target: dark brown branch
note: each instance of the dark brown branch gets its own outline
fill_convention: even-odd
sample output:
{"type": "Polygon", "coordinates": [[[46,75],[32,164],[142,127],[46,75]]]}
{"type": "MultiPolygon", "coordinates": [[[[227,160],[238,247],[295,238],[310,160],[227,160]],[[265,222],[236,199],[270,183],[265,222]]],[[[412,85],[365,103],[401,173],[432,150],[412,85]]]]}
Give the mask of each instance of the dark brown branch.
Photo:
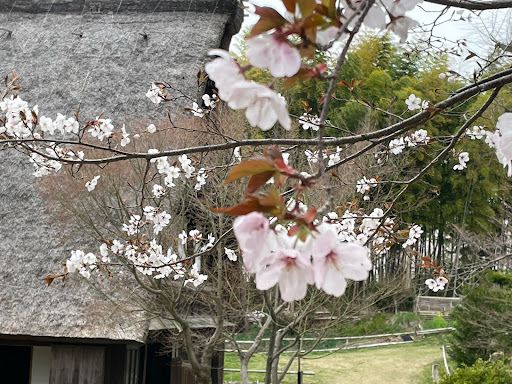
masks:
{"type": "Polygon", "coordinates": [[[471,10],[484,10],[497,9],[512,8],[512,0],[494,0],[490,1],[474,0],[426,0],[426,2],[448,6],[456,7],[471,10]]]}

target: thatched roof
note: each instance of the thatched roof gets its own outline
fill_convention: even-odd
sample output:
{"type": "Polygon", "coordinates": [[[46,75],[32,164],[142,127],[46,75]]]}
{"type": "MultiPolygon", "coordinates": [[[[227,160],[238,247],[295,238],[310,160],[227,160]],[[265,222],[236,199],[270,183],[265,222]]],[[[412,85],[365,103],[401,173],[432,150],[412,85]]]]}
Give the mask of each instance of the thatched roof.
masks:
{"type": "MultiPolygon", "coordinates": [[[[240,14],[236,0],[144,1],[127,0],[57,1],[0,0],[0,75],[13,70],[22,77],[23,99],[38,105],[41,114],[54,118],[57,112],[72,114],[80,104],[82,119],[91,119],[102,111],[114,120],[129,117],[143,117],[161,115],[167,106],[156,108],[144,95],[153,80],[163,80],[188,93],[193,93],[197,69],[205,63],[207,49],[223,46],[240,24],[240,14]]],[[[37,181],[31,175],[33,167],[12,150],[0,151],[0,231],[2,238],[0,246],[0,339],[5,335],[121,340],[143,342],[150,326],[140,313],[130,306],[130,292],[119,292],[115,283],[105,282],[105,290],[118,296],[112,302],[79,278],[70,279],[63,285],[58,282],[46,287],[41,279],[48,273],[61,270],[61,265],[73,250],[84,246],[68,240],[77,236],[61,233],[53,224],[37,186],[37,181]]]]}
{"type": "Polygon", "coordinates": [[[231,35],[239,29],[242,16],[236,0],[164,0],[158,1],[112,0],[94,1],[74,0],[39,1],[23,0],[0,0],[0,72],[3,76],[13,70],[22,77],[23,99],[38,104],[41,113],[53,118],[59,112],[72,115],[80,105],[82,120],[94,119],[101,111],[115,122],[124,117],[148,117],[162,116],[170,104],[155,106],[144,96],[154,80],[169,82],[173,87],[197,98],[196,72],[205,62],[208,49],[228,46],[231,35]]]}

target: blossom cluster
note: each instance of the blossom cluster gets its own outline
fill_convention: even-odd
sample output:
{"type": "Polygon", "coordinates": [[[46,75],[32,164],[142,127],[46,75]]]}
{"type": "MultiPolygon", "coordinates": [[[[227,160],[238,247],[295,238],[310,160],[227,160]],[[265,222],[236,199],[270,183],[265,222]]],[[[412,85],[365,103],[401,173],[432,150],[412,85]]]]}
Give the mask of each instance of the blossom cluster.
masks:
{"type": "Polygon", "coordinates": [[[394,139],[389,142],[389,151],[393,154],[397,155],[403,152],[406,147],[414,147],[418,145],[426,145],[430,141],[430,137],[425,129],[419,129],[407,136],[394,139]]]}
{"type": "Polygon", "coordinates": [[[308,130],[310,129],[314,131],[318,131],[319,130],[320,122],[320,118],[316,115],[312,115],[305,113],[299,118],[298,124],[301,125],[304,130],[308,130]]]}
{"type": "MultiPolygon", "coordinates": [[[[408,35],[408,30],[418,26],[418,22],[404,15],[415,7],[424,0],[381,0],[375,2],[362,22],[368,27],[376,29],[382,29],[386,28],[390,30],[400,37],[400,43],[406,42],[408,35]]],[[[343,25],[339,27],[332,26],[325,29],[321,27],[317,33],[317,43],[324,45],[331,41],[337,36],[343,36],[342,32],[347,26],[343,25]]],[[[340,2],[343,7],[343,15],[346,20],[350,20],[358,11],[357,5],[360,3],[348,0],[341,0],[340,2]]],[[[355,22],[353,20],[349,27],[355,22]]]]}
{"type": "Polygon", "coordinates": [[[204,106],[206,109],[201,108],[198,103],[194,101],[191,110],[192,114],[197,117],[204,117],[205,114],[208,113],[216,107],[219,100],[218,99],[216,93],[211,96],[205,93],[202,97],[203,102],[204,106]]]}
{"type": "MultiPolygon", "coordinates": [[[[156,157],[151,159],[150,162],[156,164],[157,171],[163,178],[163,186],[159,184],[154,184],[152,188],[153,195],[157,198],[161,198],[167,193],[168,189],[176,186],[175,181],[183,175],[186,179],[190,179],[195,175],[196,184],[194,185],[194,189],[200,191],[205,184],[208,176],[208,172],[205,168],[201,168],[196,173],[196,169],[192,164],[192,160],[184,154],[178,157],[174,165],[170,164],[167,156],[156,157]]],[[[160,152],[156,149],[153,148],[148,150],[148,154],[156,155],[160,152]]]]}
{"type": "Polygon", "coordinates": [[[448,282],[448,281],[444,276],[440,276],[435,279],[428,279],[424,282],[428,287],[428,288],[434,292],[438,292],[440,290],[444,290],[445,286],[448,282]]]}
{"type": "Polygon", "coordinates": [[[252,81],[248,81],[243,74],[241,68],[231,57],[228,52],[218,49],[210,50],[209,54],[218,56],[217,58],[206,64],[205,69],[211,80],[213,80],[218,90],[219,97],[226,102],[231,109],[246,109],[246,117],[249,123],[253,126],[257,126],[263,130],[268,130],[274,126],[277,120],[284,129],[291,129],[291,120],[287,111],[286,102],[282,96],[269,88],[265,86],[252,81]]]}
{"type": "Polygon", "coordinates": [[[371,263],[368,254],[368,249],[359,245],[342,242],[329,224],[323,224],[317,227],[318,234],[303,241],[293,236],[289,236],[287,231],[282,225],[271,229],[268,221],[262,213],[253,212],[236,219],[233,225],[234,232],[243,255],[244,266],[249,273],[255,274],[256,287],[261,290],[266,290],[278,284],[282,299],[286,301],[300,300],[305,297],[308,285],[313,285],[331,295],[340,296],[344,293],[347,284],[346,279],[360,281],[366,278],[371,267],[371,263]]]}
{"type": "Polygon", "coordinates": [[[470,130],[466,130],[466,135],[472,139],[485,139],[486,144],[491,148],[495,149],[498,160],[504,167],[508,167],[508,171],[507,173],[508,177],[512,177],[512,112],[506,112],[499,117],[496,124],[496,130],[493,132],[485,130],[485,128],[480,126],[475,126],[470,130]]]}
{"type": "MultiPolygon", "coordinates": [[[[158,279],[170,277],[174,280],[182,279],[186,285],[190,283],[197,287],[206,281],[208,276],[201,273],[199,265],[195,264],[188,268],[180,261],[180,257],[170,247],[165,251],[155,238],[146,242],[142,236],[126,241],[115,239],[110,242],[110,248],[105,242],[100,246],[99,257],[93,253],[86,253],[81,250],[73,251],[70,258],[66,262],[66,268],[69,273],[77,272],[87,279],[91,277],[91,271],[98,270],[100,265],[110,266],[112,262],[111,255],[120,258],[134,266],[140,273],[158,279]]],[[[130,236],[137,235],[142,226],[149,224],[153,226],[153,233],[157,234],[161,229],[169,224],[170,215],[153,207],[148,206],[143,210],[147,221],[142,221],[140,215],[132,215],[128,224],[124,224],[123,229],[130,236]]],[[[205,242],[202,242],[202,234],[197,230],[190,230],[190,236],[185,238],[181,245],[185,245],[189,240],[194,242],[196,251],[203,252],[213,247],[215,239],[210,233],[205,242]]]]}
{"type": "Polygon", "coordinates": [[[461,171],[466,168],[466,164],[469,160],[469,156],[468,152],[460,152],[458,156],[458,164],[454,165],[453,170],[456,170],[461,171]]]}
{"type": "Polygon", "coordinates": [[[363,178],[357,181],[356,186],[356,191],[359,193],[363,194],[363,199],[366,201],[371,199],[367,193],[371,190],[370,189],[378,186],[377,180],[374,178],[367,179],[364,175],[363,178]]]}
{"type": "Polygon", "coordinates": [[[408,238],[402,245],[403,248],[414,245],[417,241],[419,239],[420,239],[423,232],[422,228],[418,225],[413,224],[415,225],[412,225],[409,231],[408,238]]]}

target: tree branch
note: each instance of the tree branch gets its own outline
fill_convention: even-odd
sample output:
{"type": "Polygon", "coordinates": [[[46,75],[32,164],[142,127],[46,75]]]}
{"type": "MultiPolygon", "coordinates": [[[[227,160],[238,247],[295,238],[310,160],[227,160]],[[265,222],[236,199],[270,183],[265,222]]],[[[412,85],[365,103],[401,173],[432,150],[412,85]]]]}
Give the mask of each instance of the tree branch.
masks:
{"type": "Polygon", "coordinates": [[[484,10],[497,9],[512,8],[512,0],[494,0],[490,1],[474,0],[426,0],[426,2],[448,6],[462,8],[470,10],[484,10]]]}

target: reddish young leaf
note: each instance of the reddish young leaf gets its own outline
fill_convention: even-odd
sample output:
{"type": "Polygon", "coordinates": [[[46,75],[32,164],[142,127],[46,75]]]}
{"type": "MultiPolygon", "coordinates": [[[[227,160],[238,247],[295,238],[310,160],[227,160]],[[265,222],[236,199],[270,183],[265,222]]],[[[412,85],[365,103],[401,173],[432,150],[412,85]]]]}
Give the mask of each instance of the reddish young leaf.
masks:
{"type": "Polygon", "coordinates": [[[223,208],[221,207],[210,207],[211,211],[220,213],[224,213],[235,216],[245,215],[254,211],[260,211],[260,205],[257,199],[253,197],[238,204],[228,207],[223,208]]]}
{"type": "Polygon", "coordinates": [[[292,13],[295,14],[295,12],[296,4],[297,0],[283,0],[283,2],[287,10],[292,13]]]}
{"type": "Polygon", "coordinates": [[[226,184],[243,177],[249,176],[270,171],[276,171],[272,161],[262,156],[257,157],[251,158],[244,160],[240,163],[232,167],[223,183],[226,184]]]}
{"type": "Polygon", "coordinates": [[[254,193],[257,189],[264,185],[268,180],[274,176],[276,172],[274,171],[268,171],[266,172],[265,172],[253,175],[249,178],[248,185],[247,185],[245,193],[246,195],[254,193]]]}
{"type": "Polygon", "coordinates": [[[273,21],[280,24],[278,25],[283,25],[287,22],[285,18],[278,12],[273,8],[269,7],[261,7],[258,5],[253,4],[254,8],[254,13],[259,16],[260,16],[260,20],[262,19],[275,20],[273,21]]]}
{"type": "Polygon", "coordinates": [[[316,209],[312,207],[307,210],[303,217],[306,223],[312,223],[316,217],[317,211],[316,209]]]}
{"type": "Polygon", "coordinates": [[[235,216],[247,214],[254,211],[271,214],[276,216],[282,214],[284,202],[282,198],[274,187],[272,187],[267,195],[263,194],[247,196],[241,203],[225,208],[219,208],[213,207],[209,208],[214,212],[226,213],[235,216]]]}
{"type": "Polygon", "coordinates": [[[276,23],[276,21],[271,19],[260,18],[257,23],[253,26],[247,38],[251,38],[275,28],[284,24],[279,23],[276,23]]]}
{"type": "Polygon", "coordinates": [[[275,187],[272,186],[269,191],[268,195],[260,195],[259,199],[260,203],[263,207],[266,207],[271,210],[266,212],[276,215],[282,213],[283,203],[283,199],[275,187]]]}
{"type": "Polygon", "coordinates": [[[347,81],[343,80],[335,84],[343,87],[345,87],[350,88],[350,84],[347,81]]]}
{"type": "Polygon", "coordinates": [[[301,80],[302,81],[307,79],[311,77],[310,74],[309,70],[306,68],[301,68],[295,75],[289,78],[285,78],[283,84],[283,85],[285,89],[287,88],[297,81],[301,80]]]}

